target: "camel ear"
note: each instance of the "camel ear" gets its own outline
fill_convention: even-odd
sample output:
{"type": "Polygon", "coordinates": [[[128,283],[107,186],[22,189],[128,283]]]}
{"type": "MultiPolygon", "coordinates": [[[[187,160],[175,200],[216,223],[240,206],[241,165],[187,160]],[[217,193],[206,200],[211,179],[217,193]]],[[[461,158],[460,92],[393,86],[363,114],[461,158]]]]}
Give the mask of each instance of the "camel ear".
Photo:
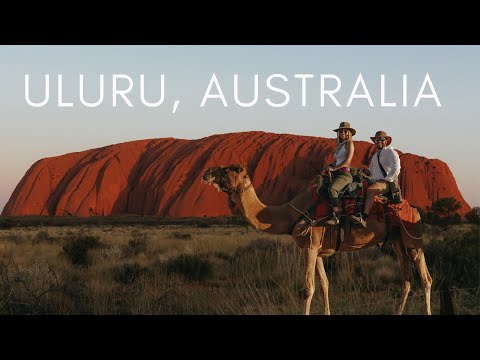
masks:
{"type": "Polygon", "coordinates": [[[244,173],[244,177],[243,175],[244,178],[248,177],[247,170],[247,166],[246,164],[242,164],[241,166],[240,164],[240,169],[239,173],[244,173]]]}
{"type": "Polygon", "coordinates": [[[241,165],[235,164],[231,164],[233,165],[230,165],[227,169],[231,171],[235,171],[235,172],[239,173],[244,170],[244,167],[241,165]]]}
{"type": "Polygon", "coordinates": [[[245,171],[246,171],[247,167],[245,164],[241,164],[239,165],[235,165],[237,166],[237,170],[239,173],[245,171]]]}

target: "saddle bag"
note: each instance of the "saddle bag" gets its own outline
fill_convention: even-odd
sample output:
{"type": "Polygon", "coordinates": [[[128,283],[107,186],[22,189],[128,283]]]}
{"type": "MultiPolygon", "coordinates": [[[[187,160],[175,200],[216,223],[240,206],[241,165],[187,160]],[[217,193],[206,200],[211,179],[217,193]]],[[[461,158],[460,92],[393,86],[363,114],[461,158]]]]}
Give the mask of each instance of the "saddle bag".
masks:
{"type": "Polygon", "coordinates": [[[402,202],[401,188],[400,188],[399,184],[398,179],[396,179],[392,182],[388,182],[392,198],[392,202],[395,204],[398,204],[402,202]]]}

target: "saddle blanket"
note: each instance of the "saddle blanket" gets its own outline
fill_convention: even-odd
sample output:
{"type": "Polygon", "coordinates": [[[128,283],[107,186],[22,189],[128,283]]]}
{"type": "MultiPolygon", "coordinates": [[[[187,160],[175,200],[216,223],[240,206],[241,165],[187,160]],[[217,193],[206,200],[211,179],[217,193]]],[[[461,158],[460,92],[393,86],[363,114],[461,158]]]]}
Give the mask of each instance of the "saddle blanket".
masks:
{"type": "MultiPolygon", "coordinates": [[[[387,207],[391,217],[391,222],[392,226],[401,226],[400,221],[401,220],[406,229],[415,225],[417,221],[416,214],[417,213],[416,209],[409,204],[404,198],[400,204],[394,204],[388,203],[387,207]]],[[[314,210],[314,219],[319,220],[328,216],[331,211],[329,199],[320,200],[315,191],[312,191],[313,196],[317,203],[314,210]]],[[[380,198],[375,197],[374,205],[369,214],[369,218],[375,217],[376,221],[385,222],[385,212],[383,202],[380,198]]],[[[345,212],[347,217],[356,213],[355,209],[357,200],[354,198],[347,198],[345,201],[345,212]]],[[[360,207],[360,211],[363,209],[364,199],[361,199],[360,207]]],[[[340,209],[342,205],[342,199],[340,202],[340,209]]]]}

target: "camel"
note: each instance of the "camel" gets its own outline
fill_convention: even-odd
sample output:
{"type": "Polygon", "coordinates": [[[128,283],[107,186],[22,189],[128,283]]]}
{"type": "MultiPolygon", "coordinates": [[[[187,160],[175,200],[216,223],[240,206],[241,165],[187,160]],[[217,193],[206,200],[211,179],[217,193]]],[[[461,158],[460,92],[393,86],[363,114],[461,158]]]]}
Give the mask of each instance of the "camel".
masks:
{"type": "MultiPolygon", "coordinates": [[[[258,198],[246,170],[246,166],[234,164],[226,167],[213,167],[206,170],[202,177],[202,182],[215,185],[219,191],[225,192],[234,204],[239,207],[247,221],[257,230],[273,234],[291,234],[296,244],[303,252],[305,268],[304,314],[309,315],[315,288],[315,271],[319,279],[323,298],[325,316],[330,314],[329,297],[328,292],[329,282],[324,268],[323,257],[333,255],[336,251],[336,244],[339,227],[330,225],[322,226],[308,226],[302,213],[314,206],[314,200],[309,190],[304,190],[288,203],[278,206],[266,206],[258,198]]],[[[393,231],[389,239],[397,256],[402,274],[402,291],[396,314],[402,315],[409,294],[413,278],[410,265],[412,260],[420,276],[425,294],[426,314],[431,315],[430,297],[432,282],[426,263],[423,249],[422,232],[422,224],[417,210],[415,226],[407,232],[405,228],[393,231]]],[[[383,244],[386,238],[387,232],[385,223],[378,221],[374,218],[369,218],[367,228],[351,226],[348,216],[345,233],[352,236],[345,236],[338,249],[339,252],[360,250],[378,244],[383,244]]]]}

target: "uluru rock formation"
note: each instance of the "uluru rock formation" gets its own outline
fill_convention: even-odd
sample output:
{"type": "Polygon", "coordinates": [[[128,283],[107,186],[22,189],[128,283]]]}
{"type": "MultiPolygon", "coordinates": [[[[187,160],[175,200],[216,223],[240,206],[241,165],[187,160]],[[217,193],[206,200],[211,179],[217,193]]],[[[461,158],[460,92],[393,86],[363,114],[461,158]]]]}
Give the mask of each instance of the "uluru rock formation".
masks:
{"type": "MultiPolygon", "coordinates": [[[[232,213],[225,194],[217,192],[214,188],[201,184],[201,176],[206,168],[214,166],[226,166],[234,163],[245,164],[259,197],[264,203],[274,205],[285,203],[305,188],[312,178],[333,160],[334,140],[317,137],[259,132],[244,132],[216,135],[196,140],[188,140],[169,138],[134,141],[40,160],[32,165],[17,186],[4,209],[2,215],[62,215],[82,216],[126,214],[154,215],[175,217],[188,216],[198,217],[228,215],[232,213]]],[[[447,165],[443,161],[400,152],[402,168],[400,178],[404,197],[415,206],[423,207],[431,205],[432,197],[454,197],[462,204],[461,214],[465,214],[470,208],[463,198],[447,165]]],[[[353,166],[367,166],[374,149],[373,143],[356,141],[353,166]]]]}

